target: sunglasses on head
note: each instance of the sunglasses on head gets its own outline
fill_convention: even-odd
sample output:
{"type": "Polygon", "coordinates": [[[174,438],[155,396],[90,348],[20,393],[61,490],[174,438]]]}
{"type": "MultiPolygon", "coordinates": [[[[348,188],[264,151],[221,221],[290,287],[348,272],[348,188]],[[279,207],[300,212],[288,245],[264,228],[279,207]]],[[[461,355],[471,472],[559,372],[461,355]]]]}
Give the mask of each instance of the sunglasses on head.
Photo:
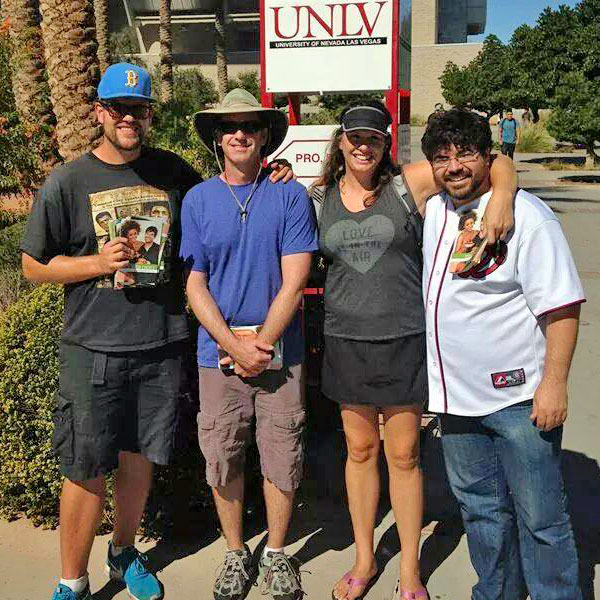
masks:
{"type": "Polygon", "coordinates": [[[221,121],[218,126],[219,131],[224,134],[233,134],[240,130],[246,134],[255,134],[266,126],[259,120],[252,120],[250,121],[221,121]]]}
{"type": "Polygon", "coordinates": [[[114,120],[118,120],[122,119],[128,115],[130,115],[135,119],[143,120],[149,117],[151,110],[151,105],[148,103],[132,104],[112,101],[110,102],[100,102],[100,104],[109,114],[114,120]]]}

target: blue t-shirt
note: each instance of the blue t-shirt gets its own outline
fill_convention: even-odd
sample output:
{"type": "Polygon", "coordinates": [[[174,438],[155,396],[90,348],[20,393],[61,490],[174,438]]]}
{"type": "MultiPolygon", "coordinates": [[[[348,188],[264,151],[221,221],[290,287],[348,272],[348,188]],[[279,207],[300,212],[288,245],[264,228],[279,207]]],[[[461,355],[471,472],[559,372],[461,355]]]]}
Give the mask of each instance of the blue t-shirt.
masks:
{"type": "Polygon", "coordinates": [[[503,143],[516,143],[517,139],[517,135],[516,133],[519,126],[515,118],[511,119],[503,118],[500,125],[502,133],[502,139],[503,143]]]}
{"type": "MultiPolygon", "coordinates": [[[[182,228],[181,255],[189,269],[206,273],[210,292],[229,326],[257,325],[265,322],[269,308],[282,285],[281,256],[316,251],[318,246],[315,212],[305,188],[296,182],[273,184],[263,173],[247,208],[248,214],[245,224],[241,218],[240,209],[227,186],[218,176],[210,179],[190,189],[184,198],[181,221],[182,228]]],[[[304,350],[299,310],[283,334],[283,360],[288,367],[302,362],[304,350]]],[[[198,365],[205,367],[218,367],[217,344],[201,326],[198,335],[198,365]]],[[[243,205],[252,188],[252,184],[231,186],[243,205]]]]}

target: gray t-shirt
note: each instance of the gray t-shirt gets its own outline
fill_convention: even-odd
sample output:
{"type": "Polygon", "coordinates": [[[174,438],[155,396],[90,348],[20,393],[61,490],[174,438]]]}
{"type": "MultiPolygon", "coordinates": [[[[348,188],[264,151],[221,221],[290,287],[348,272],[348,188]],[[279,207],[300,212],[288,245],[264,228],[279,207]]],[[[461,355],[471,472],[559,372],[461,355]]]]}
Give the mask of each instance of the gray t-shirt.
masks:
{"type": "Polygon", "coordinates": [[[39,262],[46,263],[58,255],[78,257],[98,253],[98,233],[102,216],[119,217],[124,209],[150,213],[154,209],[168,211],[169,235],[165,252],[165,274],[157,287],[118,290],[99,287],[100,278],[65,285],[65,311],[62,341],[102,352],[111,352],[150,349],[185,338],[188,334],[181,263],[177,260],[180,237],[180,218],[181,200],[189,188],[201,181],[200,176],[183,160],[169,152],[147,148],[137,160],[123,165],[106,164],[90,153],[54,170],[41,189],[32,209],[21,250],[39,262]],[[131,204],[132,193],[144,199],[139,206],[131,204]],[[93,210],[94,200],[102,199],[102,210],[93,210]]]}
{"type": "MultiPolygon", "coordinates": [[[[384,189],[374,205],[357,213],[350,212],[343,203],[337,186],[327,190],[321,208],[319,220],[320,250],[328,264],[325,288],[325,334],[357,340],[381,340],[398,338],[423,332],[425,328],[421,287],[422,263],[420,240],[415,219],[421,219],[420,214],[411,218],[400,197],[394,189],[394,184],[390,183],[384,189]]],[[[406,190],[403,196],[411,212],[416,213],[414,201],[406,190]]]]}

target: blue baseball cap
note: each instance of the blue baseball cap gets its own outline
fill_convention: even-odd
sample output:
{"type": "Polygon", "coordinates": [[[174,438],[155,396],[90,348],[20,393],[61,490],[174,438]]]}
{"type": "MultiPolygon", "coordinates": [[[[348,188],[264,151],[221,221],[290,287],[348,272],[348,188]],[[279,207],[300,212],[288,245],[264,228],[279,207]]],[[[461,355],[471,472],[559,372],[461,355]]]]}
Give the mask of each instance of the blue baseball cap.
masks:
{"type": "Polygon", "coordinates": [[[126,99],[135,99],[154,102],[154,98],[151,95],[151,79],[148,71],[137,65],[126,63],[117,63],[108,67],[101,79],[97,91],[98,99],[105,100],[121,98],[126,99]]]}

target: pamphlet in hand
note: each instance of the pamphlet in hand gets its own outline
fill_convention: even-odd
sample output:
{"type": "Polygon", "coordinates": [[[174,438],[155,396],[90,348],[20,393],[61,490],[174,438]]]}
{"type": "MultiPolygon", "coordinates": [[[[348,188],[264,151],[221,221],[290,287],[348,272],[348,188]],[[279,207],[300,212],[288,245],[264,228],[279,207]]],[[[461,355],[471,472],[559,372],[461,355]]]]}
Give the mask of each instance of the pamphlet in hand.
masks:
{"type": "Polygon", "coordinates": [[[453,252],[450,259],[449,266],[449,272],[456,274],[462,273],[469,270],[480,262],[487,244],[487,238],[480,236],[481,222],[487,203],[482,201],[478,208],[471,210],[460,215],[458,231],[453,252]]]}
{"type": "MultiPolygon", "coordinates": [[[[256,339],[263,325],[251,325],[249,326],[239,326],[229,327],[236,337],[241,338],[256,339]]],[[[272,352],[273,356],[266,370],[278,370],[283,367],[282,348],[283,345],[280,339],[273,344],[274,347],[272,352]]],[[[224,358],[228,357],[230,355],[220,346],[218,346],[218,351],[219,369],[225,372],[232,372],[234,367],[234,363],[224,366],[219,362],[224,358]]]]}
{"type": "Polygon", "coordinates": [[[152,287],[157,285],[158,277],[160,272],[162,255],[165,246],[161,242],[163,229],[165,225],[165,219],[161,218],[137,216],[130,216],[109,221],[110,240],[120,237],[127,238],[127,244],[132,252],[128,267],[119,270],[115,273],[113,285],[114,289],[122,289],[126,287],[152,287]]]}

